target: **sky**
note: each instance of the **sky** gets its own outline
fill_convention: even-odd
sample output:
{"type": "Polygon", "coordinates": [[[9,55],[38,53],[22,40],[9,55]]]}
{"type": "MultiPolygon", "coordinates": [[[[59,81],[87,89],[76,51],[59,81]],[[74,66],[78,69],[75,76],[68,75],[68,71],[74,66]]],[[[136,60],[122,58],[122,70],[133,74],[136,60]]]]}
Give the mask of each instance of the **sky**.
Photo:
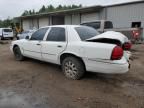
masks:
{"type": "Polygon", "coordinates": [[[101,5],[105,5],[114,4],[126,2],[137,1],[141,1],[139,0],[0,0],[0,19],[5,19],[9,17],[11,18],[20,16],[24,11],[25,10],[35,9],[36,11],[40,9],[42,6],[43,5],[47,6],[47,5],[51,4],[55,6],[60,5],[58,4],[65,5],[77,4],[82,4],[84,6],[101,5]]]}

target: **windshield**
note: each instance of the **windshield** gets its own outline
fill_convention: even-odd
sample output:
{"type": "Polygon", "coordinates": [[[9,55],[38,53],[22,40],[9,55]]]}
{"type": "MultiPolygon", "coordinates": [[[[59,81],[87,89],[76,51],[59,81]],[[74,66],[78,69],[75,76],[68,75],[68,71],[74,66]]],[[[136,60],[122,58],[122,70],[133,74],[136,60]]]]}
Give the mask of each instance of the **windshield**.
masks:
{"type": "Polygon", "coordinates": [[[99,35],[99,32],[94,29],[95,28],[84,26],[80,26],[82,27],[75,27],[75,29],[80,37],[82,39],[80,40],[85,40],[93,37],[99,35]]]}
{"type": "Polygon", "coordinates": [[[12,29],[3,29],[4,32],[12,32],[12,29]]]}

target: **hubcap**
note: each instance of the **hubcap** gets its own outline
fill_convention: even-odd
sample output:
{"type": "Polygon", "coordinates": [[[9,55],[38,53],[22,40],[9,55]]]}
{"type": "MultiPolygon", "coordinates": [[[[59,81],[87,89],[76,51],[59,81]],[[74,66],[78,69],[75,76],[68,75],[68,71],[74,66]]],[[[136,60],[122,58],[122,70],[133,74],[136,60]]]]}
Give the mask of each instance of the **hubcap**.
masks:
{"type": "Polygon", "coordinates": [[[78,71],[76,66],[75,65],[72,61],[69,61],[65,63],[65,72],[66,76],[72,78],[76,76],[77,75],[77,71],[78,71]]]}

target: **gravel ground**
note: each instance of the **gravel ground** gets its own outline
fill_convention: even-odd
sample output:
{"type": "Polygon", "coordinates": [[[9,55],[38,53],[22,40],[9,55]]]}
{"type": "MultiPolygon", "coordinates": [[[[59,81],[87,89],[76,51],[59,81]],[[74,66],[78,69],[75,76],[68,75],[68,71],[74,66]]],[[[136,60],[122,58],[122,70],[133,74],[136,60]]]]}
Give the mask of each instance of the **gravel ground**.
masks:
{"type": "Polygon", "coordinates": [[[144,108],[144,45],[142,44],[134,45],[132,49],[133,59],[130,70],[128,73],[121,75],[109,75],[94,73],[86,73],[83,79],[74,81],[75,80],[70,80],[65,77],[62,72],[60,66],[55,65],[35,60],[31,59],[27,59],[21,62],[15,60],[12,54],[9,49],[10,43],[4,42],[6,43],[0,44],[0,108],[144,108]]]}

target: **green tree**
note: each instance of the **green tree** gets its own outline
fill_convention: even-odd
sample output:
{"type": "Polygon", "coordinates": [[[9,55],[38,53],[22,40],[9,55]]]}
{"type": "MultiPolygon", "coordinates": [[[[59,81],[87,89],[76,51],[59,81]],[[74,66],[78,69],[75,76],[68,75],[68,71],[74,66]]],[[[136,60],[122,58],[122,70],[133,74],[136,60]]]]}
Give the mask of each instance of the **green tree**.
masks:
{"type": "Polygon", "coordinates": [[[68,9],[72,9],[72,6],[70,5],[67,6],[68,9]]]}
{"type": "Polygon", "coordinates": [[[55,7],[52,5],[48,5],[47,10],[49,12],[51,12],[55,10],[55,7]]]}
{"type": "Polygon", "coordinates": [[[35,10],[33,8],[32,14],[35,14],[35,10]]]}
{"type": "Polygon", "coordinates": [[[29,14],[29,13],[26,9],[22,14],[22,16],[25,16],[29,14]]]}
{"type": "Polygon", "coordinates": [[[81,3],[80,5],[76,5],[72,4],[74,5],[66,5],[68,6],[64,5],[63,6],[61,5],[57,5],[59,6],[55,7],[52,5],[48,5],[46,8],[44,5],[40,8],[38,12],[35,12],[34,8],[33,10],[26,11],[28,10],[26,10],[24,11],[21,16],[24,16],[36,14],[47,12],[52,12],[57,11],[70,9],[81,8],[82,7],[81,3]]]}
{"type": "Polygon", "coordinates": [[[0,20],[0,27],[11,27],[12,19],[11,20],[9,16],[8,18],[4,20],[0,20]]]}
{"type": "Polygon", "coordinates": [[[81,4],[77,7],[81,8],[82,6],[82,4],[81,4]]]}
{"type": "Polygon", "coordinates": [[[0,27],[3,27],[3,22],[4,21],[0,20],[0,27]]]}
{"type": "Polygon", "coordinates": [[[56,8],[56,10],[62,10],[63,9],[62,5],[58,5],[56,8]]]}
{"type": "Polygon", "coordinates": [[[67,10],[68,8],[65,4],[63,7],[63,10],[67,10]]]}
{"type": "Polygon", "coordinates": [[[29,11],[29,15],[32,15],[32,11],[30,9],[29,11]]]}
{"type": "Polygon", "coordinates": [[[73,10],[75,8],[79,8],[79,6],[73,4],[72,6],[73,10]]]}
{"type": "Polygon", "coordinates": [[[44,5],[43,5],[41,9],[40,8],[39,13],[47,12],[46,11],[46,9],[44,5]]]}

